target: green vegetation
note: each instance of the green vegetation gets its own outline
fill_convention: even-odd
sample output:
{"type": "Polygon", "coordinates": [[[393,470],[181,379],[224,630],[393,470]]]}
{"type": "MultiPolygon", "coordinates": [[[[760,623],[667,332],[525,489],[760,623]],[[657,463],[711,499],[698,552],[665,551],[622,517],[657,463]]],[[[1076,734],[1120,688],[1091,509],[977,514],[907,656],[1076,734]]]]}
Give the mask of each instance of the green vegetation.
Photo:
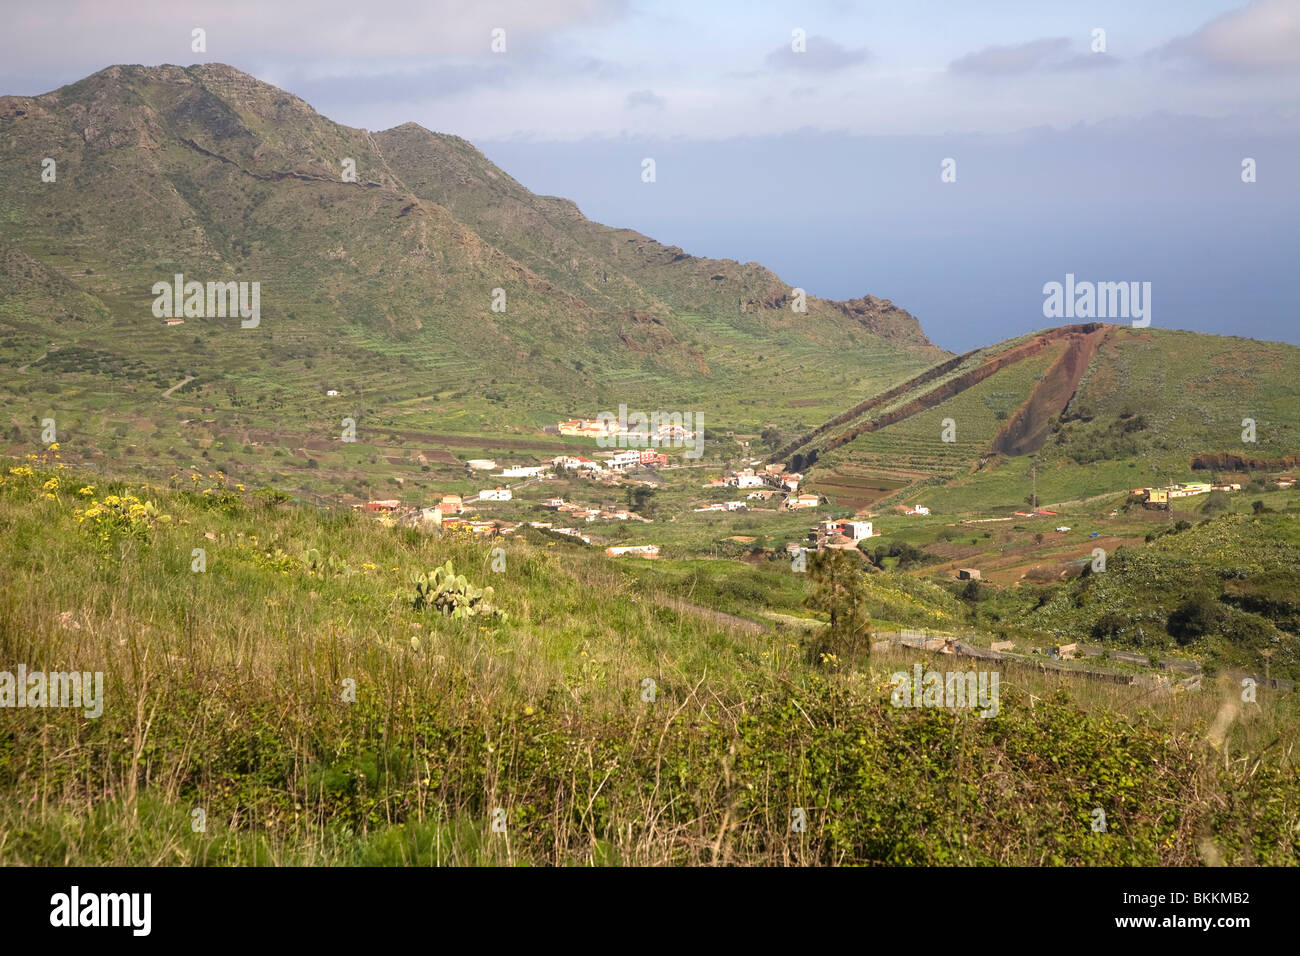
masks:
{"type": "Polygon", "coordinates": [[[463,619],[480,615],[504,619],[506,613],[492,606],[493,588],[489,586],[480,588],[469,582],[464,575],[456,575],[450,558],[445,564],[428,573],[415,571],[411,577],[414,590],[410,597],[414,610],[435,609],[455,619],[463,619]]]}
{"type": "Polygon", "coordinates": [[[861,319],[817,297],[792,321],[788,285],[762,267],[693,257],[636,233],[588,222],[569,203],[530,193],[465,141],[407,125],[375,134],[334,124],[297,99],[218,63],[188,68],[114,67],[27,104],[43,123],[9,122],[0,152],[0,425],[18,429],[7,452],[29,449],[52,416],[68,456],[159,479],[195,463],[300,494],[376,496],[395,480],[404,494],[464,476],[460,461],[473,457],[526,458],[589,450],[590,443],[542,433],[559,420],[619,408],[699,412],[712,438],[705,454],[717,456],[773,426],[790,432],[835,413],[846,394],[871,393],[919,370],[945,353],[927,343],[914,318],[883,300],[861,300],[861,319]],[[153,314],[154,284],[180,273],[188,280],[259,282],[262,314],[258,328],[241,328],[238,319],[191,316],[170,328],[153,314]],[[58,183],[40,192],[21,185],[33,151],[60,156],[58,183]],[[85,141],[86,119],[123,133],[85,141]],[[358,182],[341,182],[339,156],[356,159],[358,182]],[[356,422],[356,442],[341,441],[344,417],[356,422]],[[504,312],[493,310],[495,288],[504,291],[504,312]]]}
{"type": "MultiPolygon", "coordinates": [[[[7,661],[105,673],[103,717],[92,721],[66,708],[8,710],[0,740],[1,855],[7,864],[452,863],[803,863],[1296,864],[1300,782],[1288,742],[1297,727],[1295,696],[1262,691],[1259,704],[1239,706],[1223,741],[1205,730],[1236,686],[1157,698],[1138,688],[1080,683],[1004,661],[1000,717],[890,707],[888,673],[911,666],[897,651],[810,664],[798,648],[806,628],[771,621],[761,629],[691,608],[747,578],[739,561],[613,563],[594,551],[537,535],[488,541],[387,528],[358,514],[285,504],[211,477],[168,488],[120,484],[37,461],[5,469],[0,499],[0,646],[7,661]],[[493,601],[509,615],[460,618],[415,610],[405,583],[412,572],[448,563],[494,581],[493,601]],[[88,513],[111,498],[152,502],[154,514],[104,546],[88,513]],[[790,807],[808,809],[808,832],[790,833],[790,807]],[[1105,808],[1109,832],[1091,833],[1091,809],[1105,808]],[[492,572],[492,547],[504,548],[507,571],[492,572]],[[190,828],[194,808],[206,811],[206,832],[190,828]],[[206,549],[206,570],[193,571],[193,549],[206,549]],[[640,695],[647,676],[658,686],[653,702],[640,695]]],[[[865,612],[957,608],[938,586],[887,571],[860,577],[865,612]]],[[[736,605],[793,610],[813,592],[811,579],[770,561],[773,587],[735,593],[736,605]]],[[[1261,578],[1232,599],[1295,614],[1283,579],[1261,578]]],[[[1289,521],[1275,514],[1241,521],[1289,521]]]]}
{"type": "Polygon", "coordinates": [[[294,98],[216,63],[187,69],[114,67],[30,104],[42,122],[10,122],[0,140],[0,170],[29,169],[31,155],[60,154],[58,187],[32,191],[25,173],[0,179],[0,450],[19,456],[0,475],[0,654],[33,670],[103,672],[103,716],[66,708],[7,708],[0,729],[0,864],[977,864],[1156,865],[1300,863],[1300,770],[1295,763],[1300,645],[1300,496],[1272,479],[1300,464],[1299,352],[1291,346],[1172,331],[1093,325],[1041,331],[953,358],[928,344],[912,316],[873,297],[790,312],[789,286],[760,266],[704,258],[584,219],[567,201],[533,195],[462,140],[407,125],[373,135],[331,123],[294,98]],[[705,454],[603,480],[573,473],[512,484],[512,500],[472,503],[469,516],[514,525],[498,536],[381,523],[347,505],[376,497],[415,507],[496,484],[466,459],[518,463],[597,453],[593,442],[546,429],[620,405],[701,413],[705,454]],[[914,665],[975,668],[969,656],[932,657],[871,636],[984,647],[1004,680],[998,717],[890,706],[891,673],[914,665]],[[262,283],[260,327],[196,315],[167,328],[151,312],[153,283],[173,277],[262,283]],[[764,458],[783,461],[823,501],[805,512],[746,495],[737,510],[700,510],[744,495],[709,479],[764,458]],[[816,523],[869,510],[876,538],[809,553],[816,523]],[[1149,509],[1136,489],[1196,479],[1239,486],[1149,509]],[[575,525],[590,542],[558,532],[568,514],[543,505],[552,497],[632,514],[575,525]],[[606,558],[610,544],[656,544],[660,559],[606,558]],[[1081,659],[1043,662],[1046,650],[1077,642],[1081,659]],[[340,156],[357,158],[358,183],[340,181],[340,156]],[[792,808],[807,810],[807,831],[788,827],[792,808]],[[1105,809],[1108,832],[1091,832],[1094,808],[1105,809]]]}
{"type": "Polygon", "coordinates": [[[866,611],[867,597],[860,560],[839,549],[829,549],[814,555],[808,565],[811,588],[807,603],[810,608],[826,613],[828,620],[827,626],[818,632],[811,650],[812,661],[820,663],[837,663],[841,660],[856,662],[862,655],[870,652],[870,620],[866,611]]]}

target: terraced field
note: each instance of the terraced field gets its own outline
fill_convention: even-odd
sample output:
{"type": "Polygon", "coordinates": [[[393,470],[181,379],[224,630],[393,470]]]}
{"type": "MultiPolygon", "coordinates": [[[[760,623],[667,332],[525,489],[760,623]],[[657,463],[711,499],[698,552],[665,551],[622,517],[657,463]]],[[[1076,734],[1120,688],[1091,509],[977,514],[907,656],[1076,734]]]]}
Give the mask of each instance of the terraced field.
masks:
{"type": "Polygon", "coordinates": [[[807,490],[827,497],[833,507],[851,508],[856,511],[866,509],[875,502],[905,487],[921,475],[889,478],[875,471],[864,470],[854,466],[843,466],[832,469],[819,469],[814,480],[809,482],[807,490]]]}
{"type": "MultiPolygon", "coordinates": [[[[850,463],[864,469],[905,470],[932,476],[951,477],[970,471],[981,458],[987,456],[995,436],[1030,394],[1040,377],[1065,349],[1064,343],[1054,343],[1041,351],[952,396],[914,412],[883,428],[866,431],[827,453],[820,461],[831,464],[850,463]]],[[[914,399],[906,405],[895,406],[894,414],[907,410],[907,405],[924,404],[914,399]]],[[[891,409],[884,409],[881,418],[891,415],[891,409]]]]}

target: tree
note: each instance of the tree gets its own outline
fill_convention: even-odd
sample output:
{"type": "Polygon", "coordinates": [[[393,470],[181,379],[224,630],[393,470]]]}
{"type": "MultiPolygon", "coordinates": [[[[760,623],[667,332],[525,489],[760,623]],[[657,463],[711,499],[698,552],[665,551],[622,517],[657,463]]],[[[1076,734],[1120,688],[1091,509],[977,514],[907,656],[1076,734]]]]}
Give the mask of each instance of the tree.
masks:
{"type": "Polygon", "coordinates": [[[1216,628],[1222,616],[1221,610],[1215,599],[1207,592],[1198,592],[1187,599],[1169,615],[1166,626],[1167,632],[1181,645],[1187,645],[1209,633],[1216,628]]]}
{"type": "Polygon", "coordinates": [[[646,515],[653,513],[654,509],[654,497],[656,493],[654,488],[643,486],[628,487],[627,496],[628,507],[639,514],[646,515]]]}
{"type": "Polygon", "coordinates": [[[827,549],[812,556],[808,568],[812,589],[806,603],[809,608],[827,613],[830,625],[815,641],[811,649],[815,661],[820,661],[823,655],[850,657],[870,652],[870,619],[866,609],[867,594],[864,584],[864,573],[857,558],[840,549],[827,549]]]}

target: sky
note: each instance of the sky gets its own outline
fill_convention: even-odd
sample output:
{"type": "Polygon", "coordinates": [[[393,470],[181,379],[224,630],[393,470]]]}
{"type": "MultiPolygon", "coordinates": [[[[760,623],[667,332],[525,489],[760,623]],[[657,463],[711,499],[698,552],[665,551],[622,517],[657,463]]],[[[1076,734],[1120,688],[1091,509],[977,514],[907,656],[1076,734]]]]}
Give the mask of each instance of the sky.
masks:
{"type": "Polygon", "coordinates": [[[1300,0],[1093,0],[1087,4],[1025,0],[909,0],[905,3],[576,0],[314,2],[309,18],[300,4],[250,0],[48,1],[7,10],[0,42],[0,92],[29,95],[48,91],[115,63],[225,62],[296,94],[335,121],[376,131],[409,121],[467,138],[524,185],[538,192],[567,196],[595,221],[632,228],[696,255],[762,262],[792,285],[831,299],[877,294],[916,314],[933,341],[957,352],[1058,322],[1043,315],[1044,284],[1065,279],[1152,283],[1151,325],[1300,342],[1300,0]],[[645,158],[655,160],[655,182],[641,178],[645,158]],[[193,50],[193,29],[204,30],[205,50],[193,50]],[[1245,160],[1253,160],[1254,182],[1242,181],[1245,160]]]}

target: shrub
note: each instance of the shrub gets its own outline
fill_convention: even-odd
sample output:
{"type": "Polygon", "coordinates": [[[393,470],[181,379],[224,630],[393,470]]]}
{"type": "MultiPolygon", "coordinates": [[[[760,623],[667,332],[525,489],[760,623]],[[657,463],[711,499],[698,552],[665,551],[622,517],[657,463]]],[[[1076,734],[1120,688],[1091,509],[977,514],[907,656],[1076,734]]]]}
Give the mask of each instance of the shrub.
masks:
{"type": "Polygon", "coordinates": [[[102,543],[106,544],[117,537],[132,537],[146,541],[157,524],[171,522],[171,517],[160,512],[153,501],[144,501],[133,495],[108,495],[102,501],[92,500],[85,509],[76,509],[73,514],[78,523],[90,529],[102,543]]]}
{"type": "Polygon", "coordinates": [[[1222,610],[1213,597],[1204,592],[1199,592],[1186,600],[1168,616],[1166,630],[1181,645],[1189,644],[1215,629],[1222,616],[1222,610]]]}
{"type": "Polygon", "coordinates": [[[1129,623],[1128,617],[1117,612],[1105,612],[1093,625],[1091,633],[1094,638],[1101,640],[1114,640],[1121,635],[1129,623]]]}

